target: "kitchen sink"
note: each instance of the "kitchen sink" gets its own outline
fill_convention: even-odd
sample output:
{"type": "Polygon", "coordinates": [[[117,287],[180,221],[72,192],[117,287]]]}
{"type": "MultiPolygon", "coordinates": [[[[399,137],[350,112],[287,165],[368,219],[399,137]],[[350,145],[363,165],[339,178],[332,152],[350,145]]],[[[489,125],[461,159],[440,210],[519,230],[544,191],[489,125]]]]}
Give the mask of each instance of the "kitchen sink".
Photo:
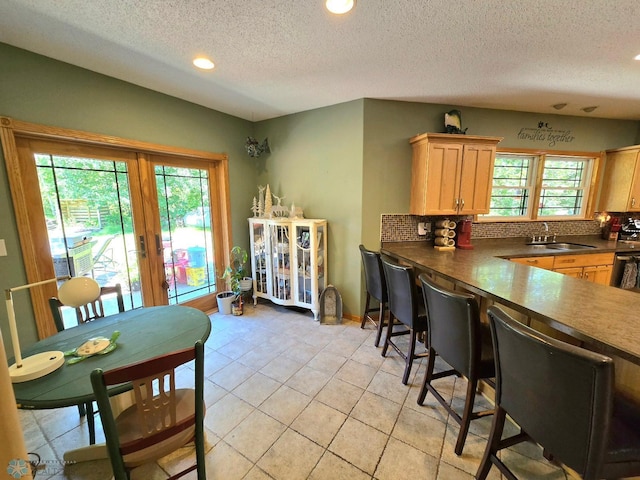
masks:
{"type": "Polygon", "coordinates": [[[581,244],[562,242],[556,243],[534,244],[528,244],[535,248],[541,249],[562,250],[579,250],[595,248],[594,246],[581,244]]]}

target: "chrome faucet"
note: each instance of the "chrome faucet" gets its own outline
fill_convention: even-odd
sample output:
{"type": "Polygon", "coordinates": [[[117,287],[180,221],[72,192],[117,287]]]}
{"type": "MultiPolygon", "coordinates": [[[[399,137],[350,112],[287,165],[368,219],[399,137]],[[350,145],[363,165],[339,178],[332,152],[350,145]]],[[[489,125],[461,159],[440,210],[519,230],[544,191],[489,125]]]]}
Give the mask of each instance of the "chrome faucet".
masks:
{"type": "Polygon", "coordinates": [[[534,235],[530,238],[532,243],[546,243],[550,241],[555,243],[557,235],[555,233],[551,234],[549,232],[549,226],[547,222],[543,222],[544,229],[545,235],[534,235]]]}
{"type": "Polygon", "coordinates": [[[547,222],[543,222],[543,225],[545,229],[544,242],[546,242],[550,241],[554,243],[556,242],[557,235],[558,234],[554,233],[550,235],[549,232],[549,227],[547,222]],[[549,240],[550,238],[551,236],[551,240],[549,240]]]}

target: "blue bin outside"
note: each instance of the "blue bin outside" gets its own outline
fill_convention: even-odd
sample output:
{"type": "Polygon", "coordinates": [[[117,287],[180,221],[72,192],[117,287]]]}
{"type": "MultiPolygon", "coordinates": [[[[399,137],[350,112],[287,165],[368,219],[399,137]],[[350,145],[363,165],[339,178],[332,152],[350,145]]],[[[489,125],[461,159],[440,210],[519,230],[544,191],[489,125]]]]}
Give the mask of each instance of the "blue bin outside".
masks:
{"type": "Polygon", "coordinates": [[[206,265],[205,256],[206,258],[206,253],[205,248],[201,247],[189,247],[187,250],[188,254],[188,258],[189,266],[194,268],[205,267],[206,265]]]}

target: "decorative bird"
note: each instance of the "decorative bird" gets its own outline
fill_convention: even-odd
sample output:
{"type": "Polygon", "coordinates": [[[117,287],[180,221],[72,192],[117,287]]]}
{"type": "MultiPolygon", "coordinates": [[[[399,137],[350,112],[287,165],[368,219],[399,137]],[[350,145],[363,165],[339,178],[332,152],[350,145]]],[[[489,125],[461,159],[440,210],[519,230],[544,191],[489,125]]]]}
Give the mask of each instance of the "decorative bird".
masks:
{"type": "Polygon", "coordinates": [[[445,125],[446,133],[453,134],[466,134],[467,129],[461,130],[461,112],[458,110],[452,110],[445,114],[445,125]]]}

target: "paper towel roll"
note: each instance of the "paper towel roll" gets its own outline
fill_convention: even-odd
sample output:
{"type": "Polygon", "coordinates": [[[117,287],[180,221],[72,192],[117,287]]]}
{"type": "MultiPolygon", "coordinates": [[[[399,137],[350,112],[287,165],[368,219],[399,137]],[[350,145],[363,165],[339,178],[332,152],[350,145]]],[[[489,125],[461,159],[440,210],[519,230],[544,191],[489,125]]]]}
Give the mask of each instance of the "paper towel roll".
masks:
{"type": "Polygon", "coordinates": [[[435,222],[435,226],[438,228],[442,228],[455,229],[456,225],[456,222],[446,219],[444,220],[439,220],[435,222]]]}
{"type": "Polygon", "coordinates": [[[447,228],[443,228],[441,229],[436,229],[434,232],[434,236],[439,237],[452,238],[456,236],[456,234],[455,230],[451,230],[447,228]]]}
{"type": "Polygon", "coordinates": [[[455,241],[452,239],[445,237],[436,237],[433,243],[437,246],[455,246],[455,241]]]}

